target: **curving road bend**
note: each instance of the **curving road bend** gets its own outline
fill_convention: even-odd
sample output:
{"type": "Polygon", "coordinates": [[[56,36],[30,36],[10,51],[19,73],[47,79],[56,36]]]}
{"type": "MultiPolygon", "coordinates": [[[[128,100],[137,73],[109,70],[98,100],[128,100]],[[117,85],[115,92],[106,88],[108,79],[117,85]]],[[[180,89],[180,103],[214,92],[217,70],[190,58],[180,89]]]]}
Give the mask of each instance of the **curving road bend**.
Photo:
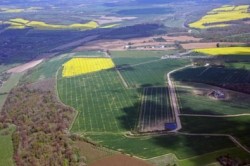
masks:
{"type": "Polygon", "coordinates": [[[176,123],[176,129],[171,131],[171,132],[175,132],[179,131],[182,127],[180,117],[179,118],[180,114],[180,110],[177,97],[175,88],[174,83],[171,79],[171,74],[179,70],[181,70],[188,67],[190,67],[193,65],[186,65],[186,66],[170,71],[167,75],[168,86],[169,92],[170,102],[173,113],[174,112],[176,123]]]}

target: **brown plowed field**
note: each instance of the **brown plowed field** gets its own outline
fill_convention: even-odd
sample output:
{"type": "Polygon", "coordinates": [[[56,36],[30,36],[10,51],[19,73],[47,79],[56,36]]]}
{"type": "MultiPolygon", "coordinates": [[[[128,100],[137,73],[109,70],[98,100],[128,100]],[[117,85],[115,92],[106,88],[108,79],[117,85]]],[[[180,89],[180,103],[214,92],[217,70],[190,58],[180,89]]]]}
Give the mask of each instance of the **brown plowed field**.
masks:
{"type": "Polygon", "coordinates": [[[152,166],[152,165],[147,163],[142,160],[141,160],[131,157],[125,155],[117,154],[119,155],[114,155],[110,157],[107,157],[98,161],[93,163],[94,164],[90,164],[90,166],[152,166]]]}
{"type": "MultiPolygon", "coordinates": [[[[197,38],[190,36],[184,36],[186,35],[180,36],[171,36],[163,35],[161,36],[146,37],[140,38],[136,38],[124,40],[100,40],[89,42],[81,46],[76,48],[74,51],[94,50],[127,50],[123,48],[130,43],[132,47],[150,46],[154,47],[152,46],[170,45],[175,43],[175,41],[184,42],[197,42],[201,40],[201,38],[197,38]],[[156,42],[154,39],[163,37],[166,41],[162,42],[156,42]]],[[[165,50],[174,49],[172,48],[167,48],[163,49],[159,48],[154,48],[153,50],[165,50]]],[[[151,50],[153,49],[144,49],[147,50],[151,50]]]]}

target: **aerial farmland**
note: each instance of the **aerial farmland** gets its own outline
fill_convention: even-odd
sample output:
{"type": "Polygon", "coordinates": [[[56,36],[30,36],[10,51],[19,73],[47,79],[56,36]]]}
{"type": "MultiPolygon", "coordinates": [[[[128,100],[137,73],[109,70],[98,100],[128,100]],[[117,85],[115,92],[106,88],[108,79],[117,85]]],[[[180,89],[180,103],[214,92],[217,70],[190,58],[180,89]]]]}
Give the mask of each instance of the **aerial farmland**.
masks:
{"type": "Polygon", "coordinates": [[[59,165],[122,166],[206,166],[210,165],[241,166],[249,165],[250,153],[249,135],[250,107],[250,30],[249,26],[250,16],[250,4],[248,0],[239,1],[233,0],[203,1],[191,0],[163,0],[151,1],[147,0],[117,1],[94,0],[90,2],[85,0],[60,0],[53,2],[42,0],[22,2],[24,0],[6,1],[0,2],[0,165],[59,165]]]}

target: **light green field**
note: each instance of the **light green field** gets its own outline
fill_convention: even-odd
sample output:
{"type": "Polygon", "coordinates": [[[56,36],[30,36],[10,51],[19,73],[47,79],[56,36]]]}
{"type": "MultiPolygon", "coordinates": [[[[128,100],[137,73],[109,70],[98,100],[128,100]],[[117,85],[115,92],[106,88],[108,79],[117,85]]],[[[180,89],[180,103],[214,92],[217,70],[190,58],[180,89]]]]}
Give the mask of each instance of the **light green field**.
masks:
{"type": "Polygon", "coordinates": [[[137,156],[143,158],[148,159],[159,156],[167,154],[172,153],[176,155],[178,159],[183,159],[192,157],[226,148],[234,147],[234,145],[228,138],[224,137],[215,137],[193,136],[184,136],[174,135],[149,137],[143,137],[143,136],[132,138],[125,137],[124,135],[118,134],[108,134],[102,133],[104,134],[95,134],[87,135],[88,138],[108,148],[137,156]]]}
{"type": "Polygon", "coordinates": [[[0,89],[0,110],[4,104],[5,101],[8,96],[8,94],[11,90],[13,88],[17,85],[20,79],[23,75],[25,73],[20,73],[16,74],[12,74],[10,77],[3,85],[0,89]]]}
{"type": "Polygon", "coordinates": [[[14,166],[13,155],[13,151],[12,136],[11,136],[15,129],[13,126],[12,127],[8,127],[10,128],[0,130],[0,161],[0,165],[7,166],[14,166]],[[5,133],[6,132],[8,133],[5,133]]]}
{"type": "MultiPolygon", "coordinates": [[[[216,151],[222,149],[234,147],[236,146],[226,137],[214,137],[170,135],[168,136],[146,137],[139,137],[133,138],[124,136],[124,133],[134,130],[138,120],[138,115],[141,102],[140,97],[142,93],[141,89],[126,89],[125,85],[120,76],[115,69],[110,69],[94,73],[67,78],[62,78],[61,74],[62,70],[59,70],[57,78],[57,87],[60,99],[66,104],[73,107],[78,111],[78,115],[71,129],[72,132],[83,135],[88,139],[101,145],[114,150],[119,151],[147,159],[171,153],[176,154],[179,159],[184,159],[216,151]]],[[[126,53],[122,53],[115,57],[114,52],[112,55],[114,62],[119,65],[126,63],[131,64],[136,64],[150,60],[157,60],[161,57],[163,53],[156,54],[146,53],[144,57],[142,52],[137,56],[131,55],[127,58],[129,51],[126,53]]],[[[154,71],[162,73],[163,82],[164,80],[164,71],[167,71],[174,67],[178,62],[169,61],[169,63],[175,64],[167,69],[169,64],[154,71]]],[[[152,65],[152,71],[156,65],[152,65]]]]}
{"type": "Polygon", "coordinates": [[[98,56],[102,57],[104,56],[103,52],[91,51],[84,51],[82,52],[68,53],[57,56],[53,58],[42,63],[35,67],[27,73],[24,76],[21,81],[21,82],[26,83],[36,82],[36,81],[45,79],[54,78],[58,69],[62,66],[62,64],[69,60],[69,59],[73,57],[92,56],[98,56]]]}
{"type": "Polygon", "coordinates": [[[161,60],[144,64],[143,64],[136,66],[131,66],[127,68],[126,67],[119,69],[122,75],[128,83],[129,87],[133,88],[135,87],[156,86],[164,86],[166,83],[166,78],[165,78],[167,73],[174,69],[181,67],[190,63],[188,60],[174,60],[168,59],[166,60],[161,60]]]}
{"type": "Polygon", "coordinates": [[[250,70],[250,62],[239,62],[237,63],[227,63],[226,66],[231,68],[242,69],[250,70]]]}
{"type": "Polygon", "coordinates": [[[250,105],[249,101],[250,99],[250,95],[245,94],[231,91],[229,90],[223,90],[226,95],[228,96],[226,100],[216,100],[212,98],[211,98],[207,95],[212,92],[213,89],[216,89],[216,87],[203,84],[191,83],[187,84],[183,83],[176,83],[177,92],[180,106],[181,108],[181,112],[185,114],[191,114],[220,115],[230,115],[239,114],[250,113],[250,109],[249,111],[250,105]]]}
{"type": "Polygon", "coordinates": [[[0,73],[1,73],[7,70],[17,66],[21,64],[12,64],[10,65],[0,65],[0,73]]]}
{"type": "Polygon", "coordinates": [[[113,60],[121,74],[130,88],[136,88],[148,86],[164,86],[166,81],[165,78],[166,73],[167,73],[172,70],[183,66],[189,63],[191,63],[187,60],[175,60],[171,59],[163,60],[160,58],[165,55],[175,54],[177,52],[172,50],[173,51],[115,51],[111,52],[111,55],[113,60]]]}
{"type": "Polygon", "coordinates": [[[138,94],[133,90],[127,90],[124,86],[115,69],[111,69],[102,71],[75,77],[65,78],[58,78],[58,89],[60,98],[64,103],[73,107],[79,112],[76,120],[74,123],[72,130],[74,132],[119,132],[133,129],[136,121],[137,120],[138,108],[137,104],[139,100],[138,94]]]}
{"type": "Polygon", "coordinates": [[[111,52],[111,56],[115,64],[119,67],[128,66],[137,64],[141,63],[150,62],[153,60],[159,60],[162,56],[167,55],[173,54],[177,52],[173,50],[169,51],[142,51],[132,50],[130,51],[113,51],[111,52]]]}

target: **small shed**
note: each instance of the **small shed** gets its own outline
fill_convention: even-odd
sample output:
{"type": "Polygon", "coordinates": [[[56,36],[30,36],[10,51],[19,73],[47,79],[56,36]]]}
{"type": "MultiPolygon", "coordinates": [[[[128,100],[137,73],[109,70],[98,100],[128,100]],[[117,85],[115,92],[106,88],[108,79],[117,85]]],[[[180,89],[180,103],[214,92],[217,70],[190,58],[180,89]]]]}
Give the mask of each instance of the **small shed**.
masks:
{"type": "Polygon", "coordinates": [[[220,90],[213,90],[210,94],[210,96],[212,96],[217,99],[225,99],[226,96],[224,92],[220,90]]]}
{"type": "Polygon", "coordinates": [[[165,123],[165,130],[175,130],[177,128],[177,124],[175,123],[165,123]]]}

